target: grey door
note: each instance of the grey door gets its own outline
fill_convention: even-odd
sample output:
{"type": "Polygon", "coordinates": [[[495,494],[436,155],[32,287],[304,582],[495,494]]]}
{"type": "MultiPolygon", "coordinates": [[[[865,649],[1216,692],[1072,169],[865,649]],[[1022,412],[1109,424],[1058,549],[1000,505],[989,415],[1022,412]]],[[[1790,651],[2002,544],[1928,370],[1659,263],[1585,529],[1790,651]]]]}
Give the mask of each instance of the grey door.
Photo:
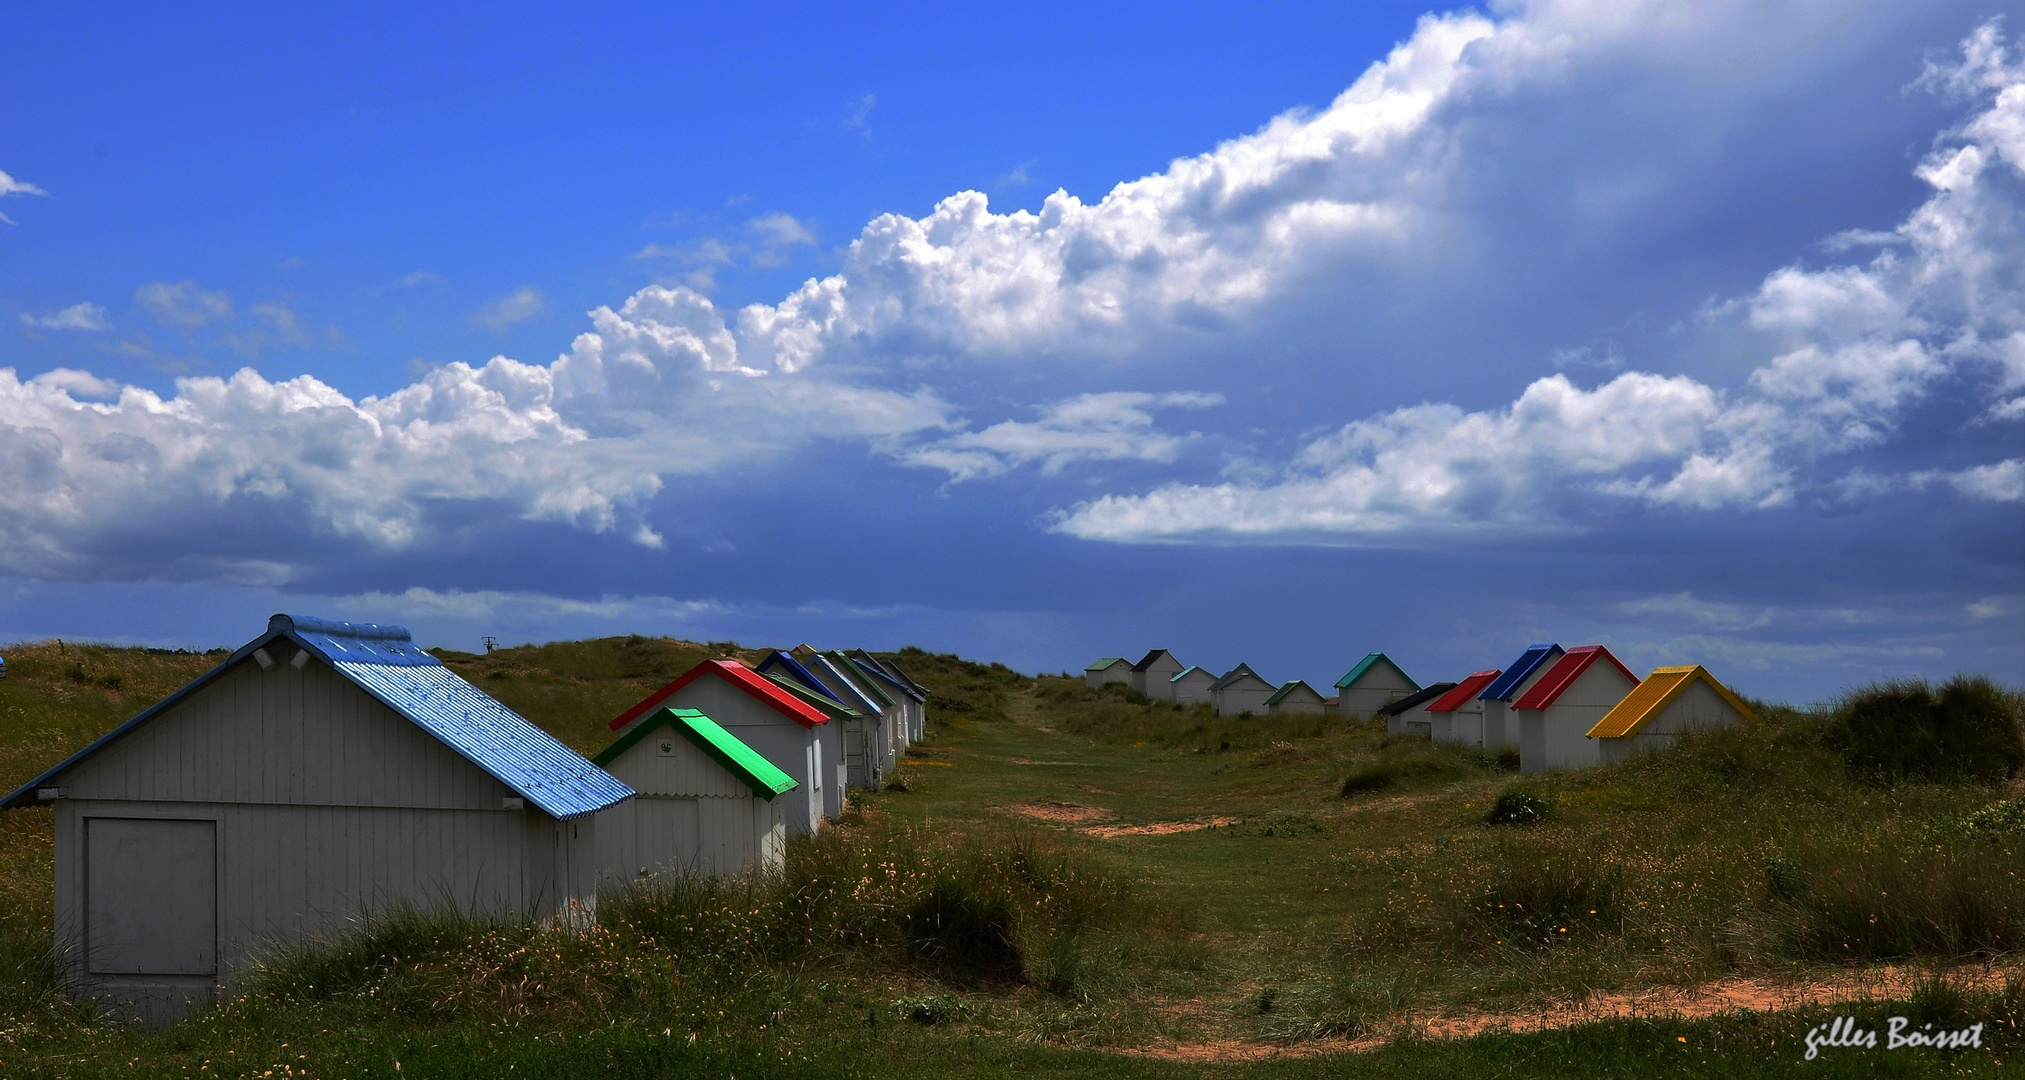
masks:
{"type": "Polygon", "coordinates": [[[86,942],[88,970],[95,975],[212,975],[216,974],[217,896],[216,822],[205,820],[90,818],[85,820],[86,942]]]}

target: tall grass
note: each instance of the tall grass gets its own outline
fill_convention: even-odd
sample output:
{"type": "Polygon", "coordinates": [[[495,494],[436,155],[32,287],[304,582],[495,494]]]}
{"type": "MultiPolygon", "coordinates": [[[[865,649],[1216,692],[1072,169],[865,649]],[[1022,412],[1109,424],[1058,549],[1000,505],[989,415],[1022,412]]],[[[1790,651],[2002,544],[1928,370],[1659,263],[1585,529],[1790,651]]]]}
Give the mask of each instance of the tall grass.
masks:
{"type": "Polygon", "coordinates": [[[1097,971],[1089,937],[1106,929],[1145,928],[1150,908],[1127,885],[1032,832],[1004,831],[947,843],[915,832],[873,839],[832,831],[791,845],[787,873],[743,879],[658,879],[602,897],[594,925],[585,929],[491,922],[452,912],[391,911],[343,937],[276,953],[252,983],[256,994],[285,1001],[335,1001],[418,1016],[681,1014],[718,1002],[740,1002],[805,970],[894,974],[966,989],[1030,985],[1072,998],[1097,971]]]}

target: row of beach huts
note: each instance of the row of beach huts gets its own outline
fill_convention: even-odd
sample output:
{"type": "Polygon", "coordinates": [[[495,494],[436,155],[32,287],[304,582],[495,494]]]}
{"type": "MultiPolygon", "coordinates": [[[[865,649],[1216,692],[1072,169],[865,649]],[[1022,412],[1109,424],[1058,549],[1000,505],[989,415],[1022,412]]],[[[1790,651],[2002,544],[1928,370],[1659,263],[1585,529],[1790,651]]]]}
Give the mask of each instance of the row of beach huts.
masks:
{"type": "Polygon", "coordinates": [[[1146,698],[1185,704],[1209,703],[1222,717],[1334,713],[1352,719],[1385,718],[1391,735],[1418,734],[1491,752],[1517,751],[1523,773],[1616,762],[1639,752],[1664,748],[1688,730],[1717,728],[1754,719],[1751,709],[1701,665],[1658,667],[1641,681],[1602,644],[1565,649],[1553,642],[1529,645],[1510,666],[1474,671],[1461,680],[1422,686],[1382,652],[1369,653],[1333,684],[1338,694],[1327,698],[1301,680],[1274,685],[1243,662],[1219,677],[1199,667],[1185,666],[1165,649],[1151,649],[1136,664],[1120,657],[1103,657],[1084,670],[1088,686],[1122,684],[1146,698]]]}
{"type": "Polygon", "coordinates": [[[589,760],[459,676],[396,627],[274,615],[265,631],[215,668],[12,792],[0,807],[54,809],[56,938],[67,984],[128,1018],[167,1021],[232,986],[271,949],[331,937],[377,912],[446,906],[495,917],[577,918],[593,910],[598,892],[660,874],[779,872],[787,840],[841,814],[846,787],[880,788],[909,744],[923,737],[928,692],[895,664],[862,651],[776,650],[754,666],[730,658],[703,661],[609,721],[613,741],[589,760]]]}

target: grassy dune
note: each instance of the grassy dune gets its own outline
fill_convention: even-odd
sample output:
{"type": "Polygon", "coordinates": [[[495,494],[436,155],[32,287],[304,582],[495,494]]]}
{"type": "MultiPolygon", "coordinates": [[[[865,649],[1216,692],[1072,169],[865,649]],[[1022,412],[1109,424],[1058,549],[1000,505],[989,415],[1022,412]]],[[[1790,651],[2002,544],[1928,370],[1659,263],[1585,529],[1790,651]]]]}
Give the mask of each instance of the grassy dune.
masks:
{"type": "MultiPolygon", "coordinates": [[[[607,898],[591,931],[488,925],[428,912],[397,913],[345,941],[277,956],[240,998],[168,1032],[119,1032],[64,1004],[47,973],[50,856],[47,811],[17,811],[0,839],[0,1075],[624,1076],[1197,1075],[1619,1074],[1786,1075],[1798,1066],[1805,1031],[1841,1011],[1876,1027],[1893,1012],[1940,1024],[1985,1022],[1985,1050],[1945,1054],[1831,1052],[1808,1068],[1825,1075],[2000,1075],[2025,1052],[2025,830],[2003,806],[2016,786],[1851,779],[1829,711],[1768,708],[1763,726],[1712,735],[1622,766],[1522,779],[1500,761],[1330,718],[1221,718],[1050,678],[909,650],[899,661],[933,692],[930,733],[885,792],[858,795],[842,826],[793,846],[781,881],[692,883],[607,898]],[[1665,1020],[1605,1019],[1542,1031],[1508,1031],[1535,1016],[1607,1016],[1610,1002],[1675,1001],[1671,987],[1817,988],[1794,1009],[1665,1020]],[[1500,797],[1538,810],[1515,825],[1485,822],[1500,797]]],[[[0,684],[0,784],[16,784],[221,658],[48,644],[6,650],[14,677],[0,684]]],[[[583,751],[603,745],[604,721],[699,659],[749,650],[635,637],[443,656],[464,675],[583,751]]]]}

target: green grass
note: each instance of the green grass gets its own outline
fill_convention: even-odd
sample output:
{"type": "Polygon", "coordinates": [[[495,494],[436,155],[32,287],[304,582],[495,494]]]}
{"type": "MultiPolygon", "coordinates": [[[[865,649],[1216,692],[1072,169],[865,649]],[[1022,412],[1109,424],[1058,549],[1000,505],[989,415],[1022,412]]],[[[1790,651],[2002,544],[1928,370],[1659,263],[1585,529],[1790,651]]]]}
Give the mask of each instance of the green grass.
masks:
{"type": "MultiPolygon", "coordinates": [[[[1848,769],[1832,710],[1764,709],[1764,725],[1690,739],[1669,754],[1576,773],[1514,777],[1508,763],[1330,717],[1228,718],[914,649],[896,659],[931,691],[930,739],[910,750],[892,790],[856,793],[841,827],[791,845],[789,872],[776,882],[698,883],[607,898],[590,932],[480,923],[432,912],[396,912],[351,938],[279,955],[238,1000],[163,1033],[116,1031],[63,1003],[48,970],[49,812],[17,811],[0,850],[0,1075],[389,1075],[418,1076],[1289,1075],[1785,1075],[1798,1064],[1802,1034],[1831,1010],[1589,1024],[1571,1030],[1434,1042],[1403,1040],[1364,1052],[1225,1064],[1166,1061],[1118,1052],[1180,1044],[1311,1046],[1388,1032],[1403,1014],[1532,1011],[1602,993],[1737,977],[1804,982],[1869,964],[2016,963],[2025,939],[2025,840],[2002,788],[1975,782],[1881,782],[1848,769]],[[1488,823],[1501,796],[1518,791],[1547,809],[1523,825],[1488,823]]],[[[17,783],[219,659],[51,644],[6,650],[15,677],[0,685],[0,766],[17,783]]],[[[583,751],[605,744],[604,722],[699,659],[753,650],[634,637],[442,656],[458,671],[583,751]]],[[[1864,1016],[1944,1006],[1990,1020],[1993,1049],[1949,1056],[1834,1057],[1808,1066],[1822,1075],[1995,1075],[2021,1051],[2019,989],[1963,991],[1944,980],[1917,1001],[1851,1003],[1864,1016]]]]}

